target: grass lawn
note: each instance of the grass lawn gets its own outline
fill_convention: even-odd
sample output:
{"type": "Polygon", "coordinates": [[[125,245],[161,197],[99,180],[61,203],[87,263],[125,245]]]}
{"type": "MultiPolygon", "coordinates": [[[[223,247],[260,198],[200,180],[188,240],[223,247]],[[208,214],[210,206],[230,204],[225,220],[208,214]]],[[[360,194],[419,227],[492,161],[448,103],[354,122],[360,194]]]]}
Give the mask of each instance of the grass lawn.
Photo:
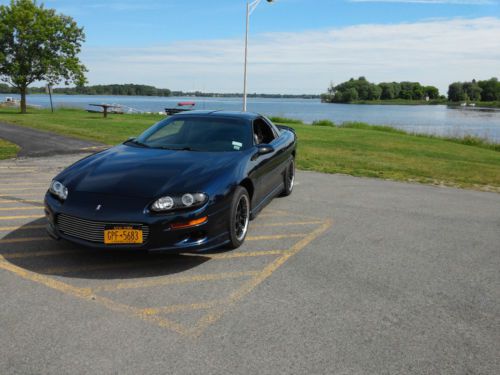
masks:
{"type": "Polygon", "coordinates": [[[1,139],[0,140],[0,160],[5,159],[11,158],[16,156],[20,148],[16,145],[1,139]]]}
{"type": "MultiPolygon", "coordinates": [[[[482,143],[462,144],[453,139],[408,134],[389,128],[354,124],[341,127],[304,125],[297,121],[293,122],[286,119],[274,119],[284,124],[291,126],[296,130],[299,140],[299,147],[297,164],[300,169],[331,173],[342,173],[357,176],[375,177],[403,181],[409,181],[500,192],[500,152],[493,146],[482,143]]],[[[131,136],[135,136],[164,117],[159,115],[112,115],[107,120],[98,114],[91,114],[81,110],[66,109],[57,111],[53,114],[45,110],[31,110],[31,114],[21,115],[14,110],[0,109],[0,121],[27,126],[34,128],[101,142],[112,145],[121,142],[131,136]]]]}
{"type": "Polygon", "coordinates": [[[91,113],[78,109],[60,109],[53,113],[48,110],[39,110],[29,109],[29,114],[21,115],[17,109],[4,109],[0,108],[0,121],[12,124],[22,125],[41,130],[54,132],[60,134],[96,141],[111,145],[122,142],[129,137],[136,136],[156,122],[164,118],[164,116],[151,114],[152,115],[140,114],[115,115],[111,114],[105,120],[101,114],[91,113]]]}
{"type": "Polygon", "coordinates": [[[328,173],[342,173],[357,176],[377,177],[387,179],[444,185],[500,192],[500,152],[475,146],[465,145],[433,137],[426,137],[387,131],[342,127],[328,127],[301,125],[293,125],[299,137],[298,168],[328,173]]]}

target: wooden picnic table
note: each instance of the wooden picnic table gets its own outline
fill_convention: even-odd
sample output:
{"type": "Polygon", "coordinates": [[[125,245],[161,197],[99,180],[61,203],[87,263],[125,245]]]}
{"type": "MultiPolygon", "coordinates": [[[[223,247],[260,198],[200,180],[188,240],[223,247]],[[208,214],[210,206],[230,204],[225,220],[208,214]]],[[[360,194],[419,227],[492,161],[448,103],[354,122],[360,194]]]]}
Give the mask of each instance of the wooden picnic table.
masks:
{"type": "Polygon", "coordinates": [[[108,113],[108,109],[111,108],[119,108],[121,107],[117,105],[107,104],[89,104],[90,106],[94,106],[103,108],[103,117],[106,118],[108,113]]]}

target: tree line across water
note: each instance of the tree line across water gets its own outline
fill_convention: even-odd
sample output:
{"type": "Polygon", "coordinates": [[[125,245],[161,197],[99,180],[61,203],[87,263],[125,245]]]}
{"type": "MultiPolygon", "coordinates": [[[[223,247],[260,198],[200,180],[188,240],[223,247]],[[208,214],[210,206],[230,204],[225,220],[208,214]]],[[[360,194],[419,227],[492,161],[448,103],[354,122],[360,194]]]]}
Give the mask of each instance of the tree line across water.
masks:
{"type": "MultiPolygon", "coordinates": [[[[169,96],[173,93],[168,89],[160,89],[149,85],[129,84],[112,84],[108,85],[81,86],[71,87],[56,87],[52,89],[52,92],[56,94],[81,95],[129,95],[152,96],[169,96]]],[[[47,93],[47,87],[28,87],[28,93],[32,94],[47,93]]],[[[4,84],[0,84],[0,92],[7,93],[18,93],[17,89],[4,84]]]]}
{"type": "Polygon", "coordinates": [[[385,82],[377,84],[369,82],[364,76],[357,79],[351,78],[350,80],[337,85],[332,84],[329,88],[327,93],[322,96],[323,101],[328,102],[346,103],[358,101],[367,101],[390,100],[398,99],[405,100],[425,100],[427,97],[429,100],[440,99],[439,90],[433,86],[423,86],[419,83],[406,81],[402,82],[385,82]]]}
{"type": "Polygon", "coordinates": [[[364,76],[357,79],[351,78],[350,80],[337,85],[331,85],[326,93],[321,96],[323,102],[342,103],[347,103],[363,101],[382,101],[386,100],[399,101],[419,101],[442,102],[447,100],[452,102],[475,101],[500,101],[500,83],[497,78],[482,81],[460,82],[453,83],[449,86],[448,97],[440,94],[438,88],[431,86],[425,86],[417,82],[411,82],[407,81],[399,82],[384,82],[377,84],[369,82],[364,76]]]}
{"type": "MultiPolygon", "coordinates": [[[[206,93],[198,91],[188,92],[157,88],[153,86],[134,84],[112,84],[108,85],[101,85],[54,88],[51,90],[55,94],[80,95],[115,95],[138,96],[158,96],[162,97],[175,96],[210,97],[241,97],[242,93],[206,93]]],[[[300,95],[280,94],[267,94],[249,93],[247,97],[264,98],[293,98],[316,99],[321,96],[315,95],[304,94],[300,95]]],[[[9,86],[10,85],[0,83],[0,93],[19,93],[18,88],[9,86]]],[[[32,94],[39,94],[48,92],[46,87],[27,87],[27,93],[32,94]]]]}
{"type": "Polygon", "coordinates": [[[448,92],[448,99],[455,102],[462,101],[482,101],[486,102],[493,101],[500,101],[500,83],[497,78],[492,78],[488,80],[481,80],[479,81],[473,80],[469,82],[457,82],[450,84],[448,92]]]}

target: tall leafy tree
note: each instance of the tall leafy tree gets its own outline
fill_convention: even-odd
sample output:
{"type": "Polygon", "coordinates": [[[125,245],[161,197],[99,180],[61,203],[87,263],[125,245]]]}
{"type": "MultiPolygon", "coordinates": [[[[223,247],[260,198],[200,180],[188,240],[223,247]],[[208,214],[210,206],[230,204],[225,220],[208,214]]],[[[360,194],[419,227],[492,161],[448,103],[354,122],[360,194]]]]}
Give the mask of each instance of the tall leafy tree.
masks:
{"type": "Polygon", "coordinates": [[[481,89],[481,100],[486,101],[500,101],[500,81],[496,78],[492,78],[488,80],[478,81],[478,85],[481,89]]]}
{"type": "Polygon", "coordinates": [[[481,94],[482,90],[475,80],[471,81],[473,82],[464,82],[463,85],[463,89],[467,95],[468,99],[474,101],[480,101],[481,99],[481,94]]]}
{"type": "Polygon", "coordinates": [[[467,100],[468,98],[463,86],[463,83],[459,82],[455,82],[449,85],[448,94],[448,100],[451,101],[455,102],[467,100]]]}
{"type": "Polygon", "coordinates": [[[426,96],[430,99],[438,99],[439,97],[439,89],[433,86],[424,86],[423,88],[425,96],[426,96]]]}
{"type": "Polygon", "coordinates": [[[82,44],[85,40],[84,32],[71,17],[57,13],[52,9],[46,9],[34,0],[12,0],[9,6],[0,6],[0,79],[18,89],[21,95],[21,112],[26,114],[26,95],[28,86],[35,81],[45,81],[51,84],[56,84],[62,82],[66,84],[75,83],[82,86],[85,82],[85,67],[78,58],[82,44]]]}

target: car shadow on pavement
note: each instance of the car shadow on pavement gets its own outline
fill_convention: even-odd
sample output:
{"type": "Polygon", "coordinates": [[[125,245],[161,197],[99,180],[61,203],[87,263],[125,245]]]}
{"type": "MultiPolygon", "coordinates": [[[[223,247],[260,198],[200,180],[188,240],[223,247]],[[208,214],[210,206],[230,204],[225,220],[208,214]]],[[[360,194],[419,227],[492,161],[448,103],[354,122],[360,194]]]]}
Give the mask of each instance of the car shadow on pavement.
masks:
{"type": "Polygon", "coordinates": [[[177,255],[157,253],[148,253],[143,251],[122,249],[96,250],[73,244],[64,240],[54,240],[45,232],[46,218],[40,218],[11,231],[0,240],[0,261],[7,262],[28,271],[40,274],[54,276],[61,276],[67,278],[94,279],[123,279],[157,277],[181,273],[196,267],[208,261],[210,257],[186,255],[177,255]]]}

